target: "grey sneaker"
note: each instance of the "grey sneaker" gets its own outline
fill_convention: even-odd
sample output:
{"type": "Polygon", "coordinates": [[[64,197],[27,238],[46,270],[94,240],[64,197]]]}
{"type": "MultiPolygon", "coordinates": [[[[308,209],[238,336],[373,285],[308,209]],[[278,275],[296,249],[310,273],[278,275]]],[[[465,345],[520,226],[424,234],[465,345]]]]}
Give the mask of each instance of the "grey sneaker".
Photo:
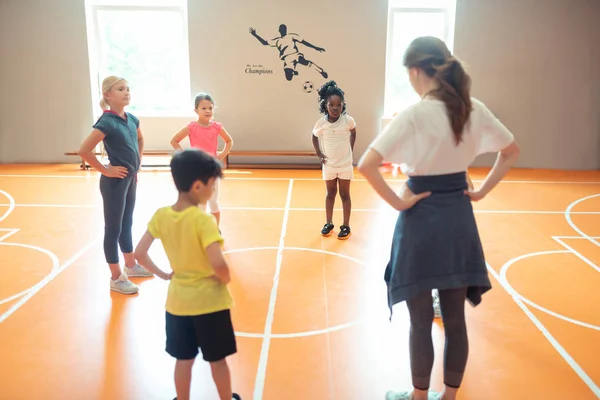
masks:
{"type": "Polygon", "coordinates": [[[126,274],[130,277],[151,277],[154,275],[153,274],[138,264],[136,264],[136,265],[130,268],[125,266],[124,270],[126,274]]]}
{"type": "MultiPolygon", "coordinates": [[[[392,391],[388,391],[386,394],[385,400],[411,400],[413,399],[412,394],[412,390],[410,391],[396,392],[392,391]]],[[[440,394],[435,392],[428,392],[428,400],[439,400],[440,398],[440,394]]]]}
{"type": "Polygon", "coordinates": [[[125,294],[133,294],[138,293],[139,287],[129,280],[127,275],[124,271],[117,280],[110,280],[110,289],[117,292],[125,294]]]}

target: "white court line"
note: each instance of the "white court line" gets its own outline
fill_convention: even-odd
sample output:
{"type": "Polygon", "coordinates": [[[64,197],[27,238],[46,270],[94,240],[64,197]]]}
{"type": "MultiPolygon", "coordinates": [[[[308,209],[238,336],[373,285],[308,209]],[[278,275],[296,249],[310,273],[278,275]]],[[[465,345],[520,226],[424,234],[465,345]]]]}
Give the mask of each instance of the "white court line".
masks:
{"type": "MultiPolygon", "coordinates": [[[[102,204],[98,204],[96,205],[92,204],[86,205],[88,204],[32,204],[25,203],[21,204],[15,204],[15,207],[23,207],[46,208],[95,208],[102,207],[102,204]]],[[[8,205],[6,204],[0,204],[0,208],[8,205]]]]}
{"type": "Polygon", "coordinates": [[[587,196],[579,199],[571,203],[567,208],[564,213],[567,222],[571,227],[574,230],[584,238],[585,238],[600,248],[600,243],[588,235],[579,228],[572,220],[570,215],[575,213],[571,211],[577,204],[593,198],[600,197],[600,194],[595,194],[593,195],[587,196]]]}
{"type": "MultiPolygon", "coordinates": [[[[563,239],[568,240],[574,240],[578,239],[579,240],[587,240],[587,238],[579,236],[553,236],[553,238],[563,239]]],[[[600,239],[600,236],[592,236],[594,237],[589,237],[595,239],[600,239]]]]}
{"type": "MultiPolygon", "coordinates": [[[[564,215],[565,211],[541,210],[479,210],[475,209],[474,213],[497,214],[547,214],[564,215]]],[[[95,204],[33,204],[25,203],[23,204],[16,204],[12,205],[13,208],[18,207],[43,208],[101,208],[101,204],[93,205],[95,204]]],[[[285,211],[286,207],[237,207],[221,206],[221,210],[248,211],[285,211]]],[[[351,210],[354,212],[389,212],[394,210],[386,208],[355,208],[351,210]]],[[[289,208],[288,211],[308,211],[323,212],[326,208],[289,208]]],[[[578,211],[569,213],[575,215],[600,215],[600,211],[578,211]]],[[[0,203],[0,207],[10,207],[10,204],[0,203]]],[[[339,212],[344,211],[340,208],[334,208],[334,210],[339,212]]]]}
{"type": "Polygon", "coordinates": [[[85,179],[89,179],[94,178],[98,179],[100,175],[99,174],[79,175],[47,175],[25,174],[0,174],[0,177],[9,178],[66,178],[85,179]]]}
{"type": "MultiPolygon", "coordinates": [[[[569,365],[592,391],[600,399],[600,388],[585,372],[570,355],[550,333],[547,329],[531,311],[527,307],[524,303],[524,301],[528,303],[533,307],[556,317],[572,323],[597,329],[597,327],[593,327],[578,321],[574,321],[544,308],[523,297],[514,290],[508,281],[506,275],[508,267],[518,260],[528,257],[536,255],[556,253],[572,253],[597,270],[599,269],[586,258],[565,243],[561,239],[570,238],[565,236],[553,236],[552,238],[568,250],[549,251],[534,253],[521,256],[507,262],[501,269],[501,276],[486,263],[489,271],[511,296],[517,304],[534,324],[538,328],[560,355],[569,365]]],[[[581,198],[571,203],[563,213],[569,225],[582,236],[576,239],[585,239],[599,245],[593,238],[587,235],[573,223],[570,215],[574,206],[588,199],[600,196],[600,194],[581,198]]]]}
{"type": "Polygon", "coordinates": [[[69,259],[61,266],[59,268],[55,269],[42,280],[32,287],[30,291],[11,307],[10,309],[0,316],[0,324],[19,309],[37,293],[63,271],[67,268],[94,245],[103,235],[103,234],[97,237],[90,243],[84,247],[69,259]]]}
{"type": "MultiPolygon", "coordinates": [[[[4,177],[9,178],[67,178],[82,179],[99,178],[99,174],[95,173],[91,173],[88,175],[51,175],[7,174],[0,174],[0,178],[4,177]]],[[[504,180],[498,183],[501,184],[569,184],[600,185],[600,181],[548,181],[526,180],[504,180]]],[[[295,181],[323,181],[322,178],[294,178],[278,177],[274,178],[264,177],[226,177],[225,180],[271,181],[288,181],[292,179],[295,181]]],[[[158,175],[170,175],[170,171],[153,171],[147,173],[158,175]]],[[[385,180],[389,182],[405,182],[407,179],[400,179],[393,178],[385,180]]],[[[366,179],[362,178],[356,178],[352,181],[362,182],[366,182],[366,179]]],[[[481,183],[484,180],[473,180],[473,182],[481,183]]],[[[239,174],[243,172],[236,172],[239,174]]]]}
{"type": "MultiPolygon", "coordinates": [[[[300,332],[288,333],[271,334],[270,337],[280,339],[301,338],[326,334],[346,329],[351,327],[360,323],[360,321],[358,320],[331,327],[317,330],[300,332]]],[[[236,336],[242,337],[253,338],[263,338],[264,334],[256,333],[236,332],[236,336]]]]}
{"type": "Polygon", "coordinates": [[[574,371],[584,382],[599,399],[600,397],[600,389],[572,357],[551,334],[548,330],[539,320],[527,307],[520,298],[515,295],[511,288],[507,286],[503,280],[491,266],[486,262],[488,270],[494,277],[512,297],[515,302],[522,310],[525,314],[541,332],[560,355],[574,371]]]}
{"type": "Polygon", "coordinates": [[[9,232],[5,234],[1,236],[0,237],[0,242],[4,241],[6,239],[19,231],[19,229],[9,228],[0,228],[0,232],[9,232]]]}
{"type": "MultiPolygon", "coordinates": [[[[565,243],[561,238],[554,236],[552,238],[565,248],[574,254],[588,265],[594,269],[598,272],[600,272],[600,268],[587,258],[570,246],[565,243]]],[[[588,238],[582,237],[579,239],[583,239],[588,240],[588,238]]]]}
{"type": "Polygon", "coordinates": [[[10,297],[0,300],[0,305],[11,302],[12,301],[30,292],[31,290],[31,288],[25,290],[10,297]]]}
{"type": "MultiPolygon", "coordinates": [[[[475,213],[507,214],[551,214],[564,215],[564,211],[540,210],[480,210],[474,209],[475,213]]],[[[352,211],[361,212],[373,212],[382,211],[387,212],[393,209],[385,207],[387,208],[373,208],[367,209],[353,208],[352,211]]],[[[325,211],[325,208],[291,208],[290,211],[325,211]]],[[[591,215],[600,215],[600,211],[597,212],[593,211],[588,212],[584,211],[579,212],[572,212],[572,214],[591,215]]],[[[342,211],[342,208],[334,208],[334,211],[342,211]]],[[[235,210],[235,207],[231,207],[230,209],[235,210]]],[[[225,206],[220,208],[226,208],[225,206]]],[[[282,210],[280,208],[276,210],[282,210]]]]}
{"type": "Polygon", "coordinates": [[[549,251],[543,251],[525,254],[512,259],[503,265],[500,271],[500,275],[513,298],[517,298],[530,306],[555,317],[556,318],[561,319],[572,324],[600,331],[600,326],[594,325],[565,316],[557,313],[539,305],[519,293],[510,283],[507,276],[509,268],[518,262],[525,259],[544,255],[559,254],[571,254],[570,250],[553,250],[549,251]]]}
{"type": "Polygon", "coordinates": [[[8,210],[0,217],[0,222],[1,222],[5,219],[11,214],[15,207],[16,202],[15,201],[13,197],[7,192],[2,190],[0,190],[0,194],[4,195],[9,201],[9,203],[4,206],[8,206],[8,210]]]}
{"type": "Polygon", "coordinates": [[[286,234],[294,180],[290,178],[289,182],[285,209],[280,236],[275,269],[267,316],[266,318],[264,334],[255,382],[254,397],[255,400],[261,400],[263,396],[264,386],[266,375],[267,363],[274,317],[275,307],[282,263],[282,256],[284,248],[284,243],[286,234]]]}

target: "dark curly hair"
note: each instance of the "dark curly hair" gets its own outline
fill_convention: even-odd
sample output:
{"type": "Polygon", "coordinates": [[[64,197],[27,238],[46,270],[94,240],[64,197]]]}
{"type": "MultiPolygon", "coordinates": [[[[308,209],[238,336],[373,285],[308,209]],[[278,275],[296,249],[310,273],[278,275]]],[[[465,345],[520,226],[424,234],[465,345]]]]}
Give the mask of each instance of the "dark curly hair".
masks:
{"type": "Polygon", "coordinates": [[[330,97],[336,95],[340,97],[343,103],[343,108],[341,113],[344,114],[346,111],[346,105],[344,95],[344,91],[338,87],[335,81],[332,80],[325,83],[318,91],[320,110],[320,112],[324,114],[328,114],[327,109],[327,102],[330,97]]]}

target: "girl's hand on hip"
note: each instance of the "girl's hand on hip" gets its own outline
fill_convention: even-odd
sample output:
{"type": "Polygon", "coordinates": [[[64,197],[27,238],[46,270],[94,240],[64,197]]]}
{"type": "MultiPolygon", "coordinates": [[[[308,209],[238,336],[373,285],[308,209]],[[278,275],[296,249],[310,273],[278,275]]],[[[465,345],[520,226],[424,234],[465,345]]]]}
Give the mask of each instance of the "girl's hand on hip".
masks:
{"type": "Polygon", "coordinates": [[[119,178],[121,179],[125,178],[128,174],[128,172],[127,168],[120,166],[113,166],[109,164],[105,173],[105,176],[113,178],[119,178]]]}
{"type": "Polygon", "coordinates": [[[416,204],[419,201],[431,195],[431,192],[425,192],[418,194],[414,194],[405,182],[400,190],[399,197],[400,202],[397,207],[395,207],[398,211],[402,211],[410,208],[416,204]]]}
{"type": "Polygon", "coordinates": [[[485,196],[485,194],[478,190],[466,190],[464,193],[468,196],[470,197],[471,201],[478,202],[476,201],[482,200],[485,196]]]}

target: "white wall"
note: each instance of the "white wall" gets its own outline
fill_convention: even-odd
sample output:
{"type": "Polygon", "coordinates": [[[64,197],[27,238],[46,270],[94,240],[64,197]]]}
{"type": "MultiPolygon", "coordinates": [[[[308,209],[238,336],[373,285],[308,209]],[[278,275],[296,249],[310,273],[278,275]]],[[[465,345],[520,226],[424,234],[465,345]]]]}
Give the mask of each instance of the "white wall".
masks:
{"type": "MultiPolygon", "coordinates": [[[[181,117],[165,118],[141,116],[139,117],[140,125],[144,135],[144,148],[151,150],[162,150],[171,149],[170,141],[174,134],[178,132],[183,127],[193,120],[194,116],[191,114],[187,117],[181,117]]],[[[181,145],[188,143],[187,139],[181,145]]]]}
{"type": "MultiPolygon", "coordinates": [[[[482,0],[459,0],[457,7],[455,50],[458,56],[467,62],[473,81],[473,94],[485,102],[517,136],[522,148],[522,155],[518,165],[524,167],[568,169],[600,169],[600,76],[598,66],[600,62],[600,0],[532,0],[510,1],[482,0]]],[[[477,165],[490,165],[494,156],[481,157],[477,165]]]]}
{"type": "Polygon", "coordinates": [[[0,162],[6,163],[17,162],[55,162],[64,160],[63,152],[78,148],[82,140],[91,130],[92,114],[84,4],[83,0],[2,0],[0,4],[0,85],[2,92],[0,99],[0,162]]]}
{"type": "Polygon", "coordinates": [[[243,0],[222,1],[198,0],[189,3],[189,36],[191,52],[192,92],[207,91],[213,94],[219,108],[215,117],[222,122],[233,136],[236,148],[247,150],[312,150],[311,130],[319,115],[316,89],[328,80],[333,78],[345,92],[349,112],[357,121],[356,157],[360,156],[373,135],[379,130],[383,107],[387,6],[387,0],[332,0],[325,2],[318,0],[304,0],[300,2],[257,0],[250,4],[243,0]],[[266,40],[279,36],[278,28],[281,23],[288,25],[288,33],[297,33],[310,43],[327,51],[320,53],[299,43],[299,49],[305,57],[323,68],[329,75],[327,79],[308,67],[297,65],[298,74],[290,82],[284,78],[283,65],[276,48],[261,45],[249,32],[250,27],[255,28],[260,36],[266,40]],[[261,74],[249,74],[245,72],[247,65],[259,65],[273,73],[261,74]],[[302,83],[310,80],[316,87],[309,95],[302,90],[302,83]]]}
{"type": "MultiPolygon", "coordinates": [[[[261,149],[311,150],[310,131],[318,115],[316,93],[307,94],[302,91],[301,83],[308,79],[318,86],[326,81],[314,72],[299,66],[300,75],[289,83],[283,78],[282,65],[275,49],[262,46],[247,31],[252,26],[265,38],[276,37],[279,24],[287,23],[289,32],[299,32],[310,42],[326,49],[325,54],[302,48],[306,57],[323,66],[347,93],[348,110],[357,120],[356,160],[380,130],[383,105],[387,19],[387,0],[307,0],[303,2],[257,0],[250,3],[244,0],[189,0],[189,30],[192,92],[210,91],[217,101],[216,117],[231,131],[237,149],[261,149]],[[258,76],[244,73],[247,64],[261,64],[274,74],[258,76]]],[[[455,47],[457,55],[466,61],[474,81],[473,94],[483,100],[515,132],[524,149],[519,167],[576,169],[600,169],[600,76],[596,70],[600,60],[600,2],[596,0],[554,0],[536,1],[458,0],[455,47]]],[[[84,6],[84,0],[0,0],[0,88],[0,162],[78,162],[75,158],[63,157],[65,151],[77,149],[93,124],[84,6]]],[[[140,116],[148,149],[166,149],[170,138],[189,118],[156,118],[140,116]]],[[[477,165],[489,165],[493,158],[483,157],[477,165]]]]}

